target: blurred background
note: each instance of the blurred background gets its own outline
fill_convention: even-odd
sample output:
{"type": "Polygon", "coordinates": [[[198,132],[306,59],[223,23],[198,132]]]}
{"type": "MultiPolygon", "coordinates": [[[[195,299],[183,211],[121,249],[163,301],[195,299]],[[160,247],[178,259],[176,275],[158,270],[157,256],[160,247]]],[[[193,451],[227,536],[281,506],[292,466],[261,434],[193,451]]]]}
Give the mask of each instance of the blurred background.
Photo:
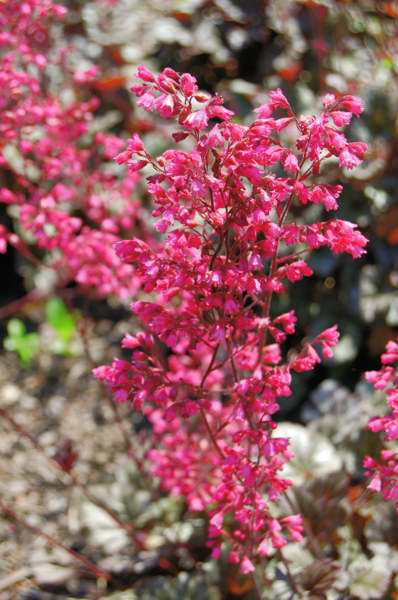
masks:
{"type": "MultiPolygon", "coordinates": [[[[360,168],[346,173],[329,166],[325,178],[345,185],[337,217],[354,221],[369,239],[368,253],[359,260],[320,250],[309,261],[316,275],[298,283],[279,300],[283,306],[296,308],[300,325],[299,338],[338,322],[341,338],[333,360],[296,379],[293,396],[284,402],[279,415],[288,434],[296,437],[298,458],[290,474],[302,493],[297,501],[305,515],[324,492],[330,502],[308,519],[329,519],[322,526],[334,531],[347,517],[343,503],[355,495],[362,484],[361,460],[366,453],[377,448],[377,439],[364,431],[369,417],[382,411],[382,403],[361,380],[364,371],[377,367],[385,343],[398,332],[398,3],[375,0],[86,0],[69,0],[67,16],[46,32],[43,44],[47,52],[70,44],[69,64],[77,73],[97,69],[79,87],[69,81],[60,67],[50,72],[48,86],[66,101],[69,94],[81,101],[99,98],[93,121],[93,131],[110,133],[125,139],[137,131],[151,148],[161,151],[168,145],[165,126],[135,106],[129,90],[139,63],[157,72],[167,66],[195,75],[202,89],[220,93],[244,123],[270,90],[280,86],[299,114],[318,110],[321,95],[330,92],[354,94],[364,99],[365,113],[352,126],[348,136],[370,144],[366,162],[360,168]],[[344,471],[344,477],[325,491],[325,477],[344,471]],[[324,454],[320,465],[313,460],[321,447],[324,454]]],[[[126,452],[129,436],[144,446],[145,425],[124,406],[118,416],[90,375],[90,368],[120,354],[119,339],[131,326],[128,308],[114,297],[85,300],[77,296],[71,304],[54,293],[45,298],[19,301],[41,284],[37,271],[11,247],[0,259],[3,284],[0,294],[3,348],[0,366],[0,405],[15,422],[0,413],[0,486],[4,497],[36,525],[85,552],[115,574],[115,589],[131,588],[125,598],[210,598],[251,597],[250,583],[208,565],[202,532],[203,518],[187,515],[181,501],[162,497],[154,482],[148,482],[126,452]],[[70,477],[75,471],[100,498],[107,498],[116,512],[152,538],[151,550],[132,559],[126,532],[98,507],[70,477]],[[25,432],[29,432],[44,451],[61,469],[61,477],[31,441],[25,432]]],[[[77,576],[68,556],[59,549],[48,550],[48,542],[8,516],[0,528],[0,597],[9,598],[95,597],[93,579],[77,576]]],[[[396,524],[388,508],[377,508],[388,528],[373,524],[369,534],[366,516],[357,514],[349,532],[336,541],[333,558],[342,557],[351,543],[354,558],[344,598],[393,598],[396,564],[373,560],[369,544],[378,542],[388,554],[397,546],[396,524]],[[368,587],[360,589],[366,572],[374,575],[368,587]]],[[[13,229],[13,214],[1,204],[1,222],[13,229]]],[[[312,209],[299,208],[299,219],[313,219],[312,209]]],[[[133,191],[150,208],[143,187],[133,191]]],[[[273,590],[263,598],[284,598],[273,590]]]]}

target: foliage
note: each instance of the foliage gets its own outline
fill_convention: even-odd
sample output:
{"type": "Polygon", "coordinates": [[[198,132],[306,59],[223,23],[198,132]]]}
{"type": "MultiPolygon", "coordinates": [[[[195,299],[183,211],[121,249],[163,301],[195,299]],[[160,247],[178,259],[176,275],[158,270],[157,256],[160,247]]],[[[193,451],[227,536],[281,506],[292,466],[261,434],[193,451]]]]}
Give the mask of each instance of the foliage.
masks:
{"type": "Polygon", "coordinates": [[[35,358],[39,350],[39,338],[38,334],[33,332],[29,333],[27,332],[25,324],[19,319],[13,318],[7,323],[7,336],[4,340],[4,348],[7,350],[12,351],[17,353],[23,365],[26,366],[35,358]]]}
{"type": "Polygon", "coordinates": [[[76,333],[76,318],[74,314],[68,310],[64,302],[59,298],[55,297],[49,299],[46,304],[46,319],[56,333],[57,337],[52,350],[57,353],[64,354],[68,352],[69,344],[76,333]]]}

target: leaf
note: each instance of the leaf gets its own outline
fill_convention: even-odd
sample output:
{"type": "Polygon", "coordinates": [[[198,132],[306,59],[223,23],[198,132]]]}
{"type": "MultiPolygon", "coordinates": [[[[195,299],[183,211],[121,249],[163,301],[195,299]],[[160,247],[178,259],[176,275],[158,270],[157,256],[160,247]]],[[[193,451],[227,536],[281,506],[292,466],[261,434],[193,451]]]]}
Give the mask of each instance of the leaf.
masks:
{"type": "Polygon", "coordinates": [[[287,81],[292,82],[296,80],[302,70],[302,64],[301,62],[291,63],[290,65],[283,68],[279,69],[278,74],[281,78],[287,81]]]}
{"type": "Polygon", "coordinates": [[[347,513],[342,500],[346,496],[348,487],[348,477],[341,471],[339,471],[306,483],[298,487],[293,488],[294,500],[297,510],[310,524],[313,535],[317,537],[320,542],[328,543],[336,534],[337,529],[344,524],[347,518],[347,513]]]}
{"type": "Polygon", "coordinates": [[[397,221],[398,213],[398,209],[396,206],[392,206],[385,212],[381,214],[378,218],[376,222],[376,232],[381,238],[386,240],[388,244],[392,245],[396,245],[398,242],[398,229],[396,225],[397,221]]]}
{"type": "Polygon", "coordinates": [[[64,471],[69,473],[74,466],[78,457],[78,453],[75,451],[72,440],[68,439],[63,440],[57,445],[55,454],[54,454],[53,458],[64,471]]]}
{"type": "Polygon", "coordinates": [[[24,323],[19,319],[12,319],[8,322],[7,329],[8,333],[11,338],[19,338],[25,335],[26,333],[26,328],[24,323]]]}
{"type": "Polygon", "coordinates": [[[351,594],[363,600],[370,600],[374,598],[382,598],[388,587],[391,573],[387,565],[376,557],[369,560],[362,556],[360,556],[349,565],[349,574],[351,578],[350,590],[351,594]]]}
{"type": "Polygon", "coordinates": [[[240,597],[244,596],[253,590],[254,586],[254,582],[253,577],[241,574],[237,569],[235,570],[231,570],[231,574],[226,578],[226,583],[228,592],[234,596],[240,597]]]}
{"type": "Polygon", "coordinates": [[[17,350],[21,359],[22,363],[26,365],[30,363],[37,354],[39,350],[39,335],[36,333],[30,333],[20,339],[17,350]]]}
{"type": "Polygon", "coordinates": [[[9,351],[16,351],[16,346],[14,338],[6,337],[3,344],[4,348],[9,351]]]}
{"type": "Polygon", "coordinates": [[[220,600],[221,596],[218,588],[209,581],[205,574],[203,575],[183,572],[178,574],[175,578],[157,576],[141,580],[137,585],[137,597],[142,600],[220,600]]]}
{"type": "Polygon", "coordinates": [[[383,10],[387,16],[391,17],[392,18],[397,18],[398,16],[398,7],[397,7],[395,2],[383,2],[382,5],[383,10]]]}
{"type": "Polygon", "coordinates": [[[108,514],[99,507],[88,501],[83,501],[80,506],[80,523],[83,529],[87,532],[87,536],[90,543],[100,547],[105,548],[108,553],[115,553],[128,546],[129,542],[126,532],[119,526],[115,522],[108,514]]]}
{"type": "Polygon", "coordinates": [[[385,542],[393,548],[398,547],[398,525],[397,514],[394,506],[391,504],[382,502],[381,505],[377,505],[367,529],[367,536],[371,542],[385,542]]]}
{"type": "Polygon", "coordinates": [[[8,323],[7,327],[8,335],[4,341],[4,349],[11,351],[16,352],[23,366],[27,366],[37,354],[39,349],[39,337],[37,333],[26,333],[26,326],[20,319],[11,319],[8,323]]]}
{"type": "Polygon", "coordinates": [[[311,593],[311,598],[318,598],[320,599],[327,598],[326,593],[327,591],[332,590],[338,576],[338,572],[341,567],[331,560],[315,560],[296,576],[297,581],[304,590],[311,593]]]}
{"type": "Polygon", "coordinates": [[[56,332],[63,342],[68,343],[76,332],[76,319],[73,313],[69,311],[64,303],[60,298],[56,297],[49,299],[46,305],[46,319],[56,332]]]}
{"type": "Polygon", "coordinates": [[[279,435],[289,438],[290,444],[290,448],[294,454],[294,458],[285,465],[282,472],[284,477],[291,480],[296,484],[302,483],[341,469],[342,462],[335,449],[328,439],[320,434],[309,430],[302,426],[297,424],[283,422],[279,424],[279,435]]]}
{"type": "Polygon", "coordinates": [[[105,92],[118,90],[124,86],[126,82],[126,78],[122,75],[116,74],[112,74],[101,78],[97,78],[92,84],[95,89],[105,92]]]}

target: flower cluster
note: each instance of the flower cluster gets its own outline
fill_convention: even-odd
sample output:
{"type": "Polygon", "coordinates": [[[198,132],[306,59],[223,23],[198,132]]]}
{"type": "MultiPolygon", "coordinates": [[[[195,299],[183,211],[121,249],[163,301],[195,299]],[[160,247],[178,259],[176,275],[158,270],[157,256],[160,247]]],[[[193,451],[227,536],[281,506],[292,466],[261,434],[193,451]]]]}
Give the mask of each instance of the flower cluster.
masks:
{"type": "Polygon", "coordinates": [[[348,141],[342,130],[363,108],[360,100],[351,96],[325,96],[320,116],[298,116],[280,89],[270,93],[268,102],[258,108],[253,122],[246,125],[232,122],[233,113],[224,107],[222,98],[199,92],[194,77],[167,68],[157,77],[144,67],[138,69],[139,84],[132,87],[140,106],[165,118],[175,120],[179,127],[172,137],[183,146],[153,157],[136,134],[116,159],[120,164],[127,163],[131,177],[144,168],[147,172],[147,187],[154,204],[153,216],[162,241],[155,250],[146,240],[136,238],[114,244],[118,257],[133,268],[149,298],[133,303],[132,309],[144,330],[125,337],[121,346],[131,350],[131,360],[115,359],[112,365],[96,368],[95,376],[109,385],[117,402],[128,401],[152,423],[154,443],[148,457],[165,490],[185,497],[191,510],[209,512],[209,543],[214,557],[219,555],[222,542],[229,542],[229,557],[245,574],[253,571],[256,559],[303,537],[301,517],[278,512],[278,502],[291,485],[281,471],[291,456],[288,439],[278,437],[274,417],[283,398],[291,395],[292,373],[312,370],[322,357],[329,359],[338,340],[337,326],[331,326],[311,340],[304,340],[299,351],[286,355],[284,343],[296,330],[296,317],[293,310],[274,316],[272,309],[273,294],[281,294],[287,286],[313,274],[306,257],[319,247],[327,247],[334,253],[346,252],[356,258],[364,254],[367,241],[352,222],[329,218],[309,224],[296,216],[311,203],[329,211],[336,209],[342,186],[321,183],[322,163],[336,159],[343,167],[354,168],[364,156],[366,145],[348,141]]]}
{"type": "MultiPolygon", "coordinates": [[[[391,410],[390,414],[384,416],[372,418],[369,422],[369,429],[374,432],[382,432],[387,442],[398,440],[398,341],[389,341],[381,358],[382,365],[380,370],[367,372],[365,376],[368,382],[372,384],[376,390],[386,391],[388,405],[391,410]]],[[[398,454],[389,448],[381,451],[380,463],[371,457],[367,456],[364,461],[367,476],[371,478],[368,488],[373,491],[382,493],[385,499],[393,501],[398,509],[398,454]]]]}
{"type": "Polygon", "coordinates": [[[52,268],[57,277],[57,287],[74,282],[86,291],[105,298],[109,293],[128,298],[135,293],[138,283],[129,264],[124,266],[112,250],[112,244],[139,231],[143,233],[142,216],[139,202],[131,199],[138,179],[121,180],[111,160],[124,144],[118,137],[103,133],[91,133],[90,128],[99,104],[95,96],[87,101],[79,100],[84,94],[82,87],[86,79],[72,72],[68,64],[69,48],[57,49],[52,36],[52,25],[61,23],[66,13],[66,9],[50,0],[11,0],[0,4],[0,82],[2,89],[0,134],[3,141],[0,152],[0,167],[2,174],[0,202],[6,205],[14,223],[13,231],[2,230],[0,250],[6,252],[7,243],[13,244],[30,262],[52,268]],[[57,88],[62,76],[65,101],[61,101],[57,88]]]}

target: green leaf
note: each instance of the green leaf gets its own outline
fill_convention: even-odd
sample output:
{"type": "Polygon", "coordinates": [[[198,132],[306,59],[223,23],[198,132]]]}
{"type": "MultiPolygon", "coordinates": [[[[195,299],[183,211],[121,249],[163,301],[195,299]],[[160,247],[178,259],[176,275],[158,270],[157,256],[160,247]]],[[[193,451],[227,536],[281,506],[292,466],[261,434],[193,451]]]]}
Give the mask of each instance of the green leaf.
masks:
{"type": "Polygon", "coordinates": [[[23,337],[26,333],[26,329],[25,324],[19,319],[14,319],[16,318],[12,319],[8,322],[7,329],[8,333],[11,338],[18,338],[23,337]]]}
{"type": "Polygon", "coordinates": [[[27,366],[37,354],[39,349],[39,337],[37,333],[26,333],[26,328],[24,323],[18,319],[11,319],[8,323],[7,327],[8,335],[4,340],[4,347],[6,350],[16,352],[23,366],[27,366]]]}
{"type": "Polygon", "coordinates": [[[389,57],[385,57],[381,60],[381,64],[388,69],[392,69],[394,65],[393,60],[389,57]]]}
{"type": "Polygon", "coordinates": [[[20,341],[18,348],[18,350],[22,363],[26,365],[30,363],[35,357],[38,353],[39,349],[39,335],[36,333],[30,333],[23,337],[20,341]]]}
{"type": "Polygon", "coordinates": [[[14,338],[6,337],[3,344],[4,348],[9,351],[16,351],[16,346],[14,338]]]}
{"type": "Polygon", "coordinates": [[[69,311],[64,303],[60,298],[56,297],[49,299],[46,305],[46,316],[48,322],[56,332],[59,337],[64,343],[68,343],[72,338],[76,331],[76,319],[73,313],[69,311]]]}

